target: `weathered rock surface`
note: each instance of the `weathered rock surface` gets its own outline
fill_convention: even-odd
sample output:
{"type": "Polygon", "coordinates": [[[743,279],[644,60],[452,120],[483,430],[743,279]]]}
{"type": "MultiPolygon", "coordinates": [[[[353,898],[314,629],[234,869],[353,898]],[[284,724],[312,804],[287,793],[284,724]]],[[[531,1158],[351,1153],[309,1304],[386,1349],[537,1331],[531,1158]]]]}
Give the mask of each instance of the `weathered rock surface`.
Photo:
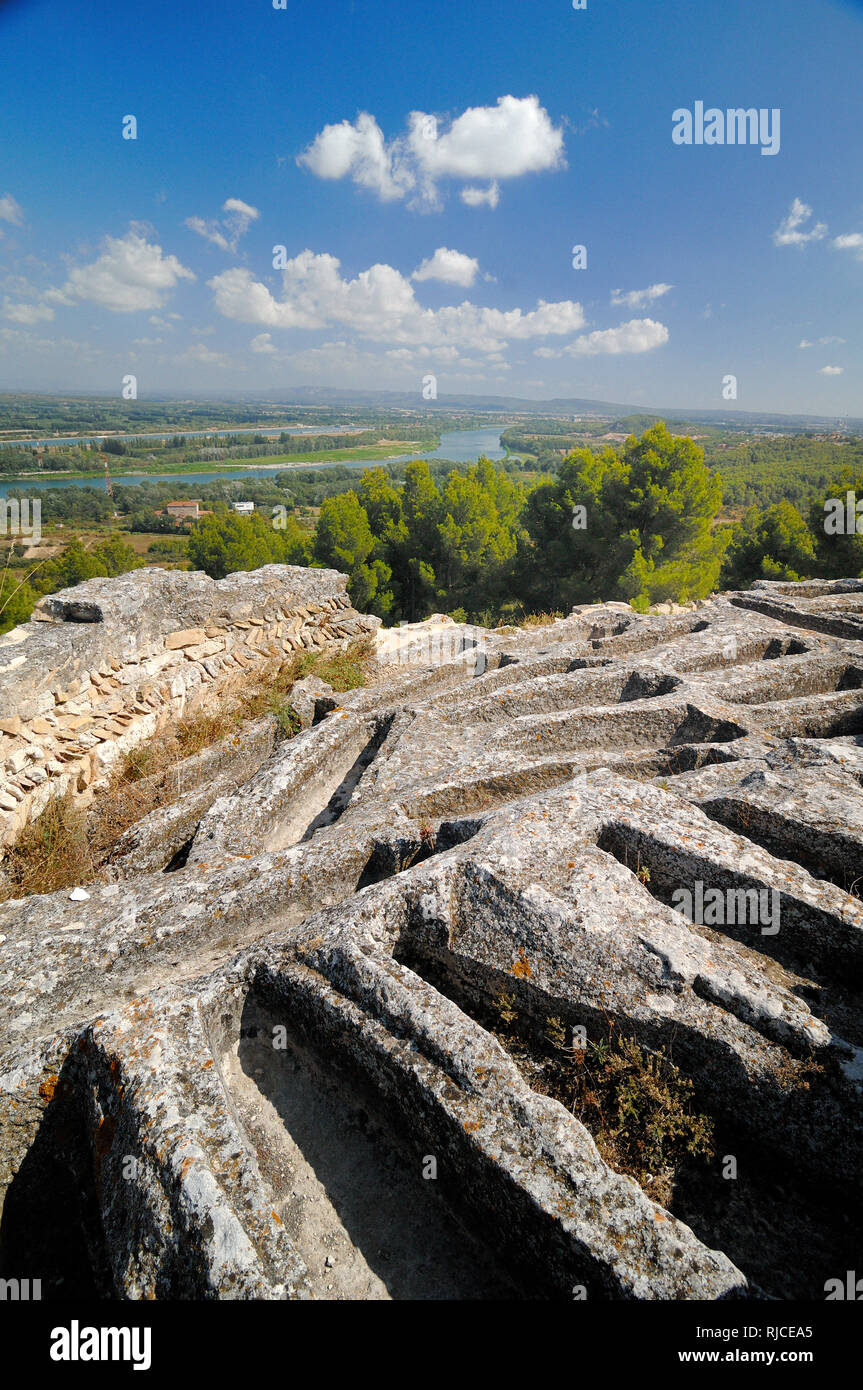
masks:
{"type": "Polygon", "coordinates": [[[80,796],[87,805],[99,791],[115,761],[140,744],[158,738],[165,723],[182,715],[220,705],[249,677],[301,651],[344,646],[357,637],[373,635],[381,620],[355,613],[346,592],[346,577],[336,572],[271,564],[251,573],[240,572],[216,582],[203,573],[145,568],[114,579],[93,579],[40,600],[30,621],[0,638],[0,845],[8,845],[54,796],[80,796]]]}
{"type": "MultiPolygon", "coordinates": [[[[206,785],[195,771],[181,800],[131,829],[111,869],[118,877],[76,903],[64,892],[0,905],[0,1159],[5,1188],[1,1271],[41,1277],[55,1298],[74,1286],[131,1298],[513,1297],[679,1299],[822,1297],[825,1279],[843,1275],[860,1241],[863,931],[863,582],[797,586],[768,584],[668,614],[639,615],[619,605],[594,605],[542,629],[447,633],[448,660],[428,647],[448,623],[384,644],[375,682],[341,697],[309,690],[304,731],[206,785]],[[611,1028],[673,1059],[717,1129],[714,1158],[677,1184],[665,1208],[606,1162],[584,1124],[534,1085],[524,1049],[540,1048],[551,1022],[601,1043],[611,1028]],[[678,896],[714,892],[738,909],[719,917],[679,910],[678,896]],[[491,1028],[500,995],[512,998],[522,1045],[515,1049],[491,1028]]],[[[53,614],[109,612],[109,591],[94,597],[69,591],[53,614]]],[[[211,626],[212,613],[190,603],[176,614],[175,633],[211,626]]]]}

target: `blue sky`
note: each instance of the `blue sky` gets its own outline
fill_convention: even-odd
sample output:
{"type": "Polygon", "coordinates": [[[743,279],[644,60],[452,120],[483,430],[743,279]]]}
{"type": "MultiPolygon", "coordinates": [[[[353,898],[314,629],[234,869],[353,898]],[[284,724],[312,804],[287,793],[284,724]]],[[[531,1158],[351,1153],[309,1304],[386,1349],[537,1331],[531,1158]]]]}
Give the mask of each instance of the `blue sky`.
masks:
{"type": "Polygon", "coordinates": [[[263,0],[134,6],[15,0],[0,7],[0,389],[117,391],[132,372],[140,394],[259,392],[301,385],[417,391],[427,372],[436,375],[439,392],[593,397],[649,406],[723,408],[723,378],[736,376],[739,408],[863,416],[863,141],[863,5],[845,0],[593,0],[581,12],[567,0],[477,0],[414,5],[405,0],[288,0],[284,11],[263,0]],[[779,153],[764,156],[760,145],[674,144],[672,112],[704,107],[781,110],[779,153]],[[587,269],[572,268],[572,246],[587,246],[587,269]],[[126,115],[137,118],[137,139],[121,138],[126,115]],[[275,245],[285,246],[285,268],[273,269],[275,245]]]}

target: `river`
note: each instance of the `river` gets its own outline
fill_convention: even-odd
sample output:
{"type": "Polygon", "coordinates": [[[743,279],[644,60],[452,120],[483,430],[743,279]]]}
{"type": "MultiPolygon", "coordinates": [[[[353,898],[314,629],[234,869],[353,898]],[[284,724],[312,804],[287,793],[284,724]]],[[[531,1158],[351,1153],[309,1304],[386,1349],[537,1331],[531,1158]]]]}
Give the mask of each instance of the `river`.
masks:
{"type": "MultiPolygon", "coordinates": [[[[296,468],[326,467],[337,464],[363,469],[395,463],[407,463],[416,458],[447,459],[457,462],[471,462],[483,455],[492,460],[504,458],[505,452],[500,445],[500,430],[496,428],[479,428],[447,432],[441,436],[440,448],[432,452],[404,455],[384,460],[342,460],[337,449],[329,460],[318,460],[313,463],[279,464],[262,467],[251,466],[182,473],[133,473],[115,476],[114,481],[117,486],[129,486],[148,481],[167,481],[177,484],[201,484],[218,480],[236,480],[250,477],[261,478],[274,478],[277,473],[296,468]]],[[[12,478],[4,477],[0,485],[0,496],[5,496],[10,489],[86,486],[104,489],[102,477],[41,480],[33,474],[26,477],[12,478]]]]}

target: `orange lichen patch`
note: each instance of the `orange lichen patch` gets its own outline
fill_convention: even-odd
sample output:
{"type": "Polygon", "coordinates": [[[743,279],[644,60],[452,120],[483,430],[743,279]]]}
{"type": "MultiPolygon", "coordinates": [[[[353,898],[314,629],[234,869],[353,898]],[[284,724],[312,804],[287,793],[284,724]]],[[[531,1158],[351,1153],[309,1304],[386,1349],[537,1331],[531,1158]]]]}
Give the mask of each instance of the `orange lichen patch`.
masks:
{"type": "Polygon", "coordinates": [[[275,1211],[272,1211],[271,1214],[273,1219],[278,1225],[283,1226],[281,1219],[275,1211]]]}
{"type": "Polygon", "coordinates": [[[39,1088],[39,1095],[47,1105],[53,1100],[59,1080],[57,1074],[52,1074],[42,1082],[39,1088]]]}
{"type": "Polygon", "coordinates": [[[664,1212],[658,1210],[654,1212],[654,1218],[656,1222],[660,1223],[666,1221],[666,1216],[664,1212]]]}
{"type": "Polygon", "coordinates": [[[190,1156],[187,1156],[183,1161],[181,1165],[180,1174],[181,1179],[184,1178],[187,1173],[194,1163],[194,1159],[190,1156]]]}
{"type": "Polygon", "coordinates": [[[474,1132],[480,1128],[480,1121],[463,1121],[463,1129],[467,1132],[474,1132]]]}
{"type": "Polygon", "coordinates": [[[212,1058],[203,1063],[202,1069],[208,1069],[214,1065],[214,1061],[212,1058]]]}
{"type": "Polygon", "coordinates": [[[519,948],[519,957],[512,967],[511,974],[518,978],[529,978],[532,974],[532,970],[526,956],[524,948],[519,948]]]}

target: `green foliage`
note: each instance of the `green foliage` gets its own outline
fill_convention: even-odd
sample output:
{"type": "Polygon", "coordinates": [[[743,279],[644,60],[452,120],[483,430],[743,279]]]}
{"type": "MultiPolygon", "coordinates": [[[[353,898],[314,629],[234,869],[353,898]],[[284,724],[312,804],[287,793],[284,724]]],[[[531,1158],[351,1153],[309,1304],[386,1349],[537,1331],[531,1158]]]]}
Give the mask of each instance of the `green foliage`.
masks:
{"type": "Polygon", "coordinates": [[[271,520],[256,512],[249,516],[230,512],[202,517],[191,529],[188,540],[188,551],[191,568],[205,571],[213,579],[220,579],[233,572],[254,569],[270,563],[309,565],[311,561],[309,536],[292,517],[287,515],[285,528],[274,527],[271,520]]]}
{"type": "Polygon", "coordinates": [[[346,650],[307,652],[297,658],[297,678],[313,674],[339,692],[362,687],[366,684],[366,669],[373,655],[373,643],[368,639],[360,639],[350,645],[346,650]]]}
{"type": "Polygon", "coordinates": [[[651,603],[672,599],[680,602],[707,595],[716,585],[729,531],[710,529],[721,503],[721,481],[706,469],[702,450],[688,438],[674,438],[661,422],[644,433],[640,440],[630,436],[621,452],[609,447],[597,453],[585,448],[574,451],[562,463],[556,480],[537,486],[528,496],[523,518],[528,540],[521,546],[514,580],[520,597],[533,608],[558,608],[618,595],[642,609],[651,603]],[[572,524],[581,518],[587,519],[584,528],[572,524]]]}
{"type": "Polygon", "coordinates": [[[301,730],[301,719],[291,704],[283,697],[274,694],[268,705],[267,712],[273,716],[283,737],[291,738],[301,730]]]}
{"type": "Polygon", "coordinates": [[[734,530],[722,570],[722,587],[735,589],[748,587],[755,579],[778,579],[793,581],[814,574],[816,566],[815,544],[804,519],[789,501],[781,501],[761,511],[756,507],[750,507],[734,530]]]}
{"type": "Polygon", "coordinates": [[[684,1155],[709,1157],[712,1153],[712,1123],[706,1116],[690,1113],[693,1085],[665,1056],[642,1050],[634,1038],[620,1038],[605,1064],[604,1088],[608,1094],[607,1135],[618,1150],[629,1155],[631,1163],[643,1172],[657,1173],[684,1155]]]}
{"type": "Polygon", "coordinates": [[[837,494],[835,489],[841,476],[849,472],[863,474],[863,441],[859,438],[814,438],[809,434],[785,434],[778,437],[746,439],[738,442],[725,437],[707,440],[705,451],[708,465],[721,471],[725,505],[765,506],[784,499],[802,508],[814,498],[837,494]]]}
{"type": "Polygon", "coordinates": [[[387,587],[391,574],[390,568],[379,555],[366,512],[355,492],[351,491],[323,501],[314,540],[314,554],[321,564],[347,572],[349,576],[348,590],[353,603],[361,611],[372,611],[383,617],[392,606],[392,593],[387,587]]]}
{"type": "Polygon", "coordinates": [[[510,1030],[519,1018],[515,1006],[515,995],[502,990],[495,1002],[495,1009],[501,1026],[506,1030],[510,1030]]]}
{"type": "Polygon", "coordinates": [[[826,578],[859,577],[863,574],[863,535],[858,528],[863,526],[863,516],[856,515],[853,528],[848,527],[849,517],[844,518],[846,528],[835,534],[825,528],[829,512],[826,506],[828,499],[837,499],[845,505],[848,492],[852,493],[854,503],[863,500],[863,468],[856,478],[850,473],[845,473],[838,479],[827,496],[820,497],[812,503],[810,511],[810,525],[814,538],[818,561],[818,574],[826,578]]]}
{"type": "MultiPolygon", "coordinates": [[[[732,443],[716,428],[704,428],[709,461],[723,463],[723,479],[708,467],[702,447],[646,415],[614,423],[650,427],[615,448],[601,445],[610,421],[539,420],[510,427],[502,437],[511,448],[517,442],[546,453],[553,475],[526,474],[514,460],[470,464],[433,460],[352,470],[343,466],[285,471],[272,477],[191,484],[148,481],[134,487],[115,480],[113,500],[97,487],[41,489],[43,526],[77,521],[112,527],[116,513],[130,531],[162,530],[166,539],[152,542],[148,554],[178,564],[187,551],[189,566],[217,577],[271,563],[331,566],[348,573],[352,603],[391,622],[415,621],[441,609],[460,621],[527,621],[525,614],[563,614],[574,604],[623,597],[639,612],[660,601],[698,599],[718,587],[744,587],[760,577],[790,581],[816,574],[829,577],[863,572],[863,536],[825,534],[823,501],[853,488],[863,497],[863,442],[850,437],[828,440],[789,435],[732,443]],[[790,455],[789,468],[814,466],[806,476],[809,524],[787,498],[748,508],[738,523],[718,524],[726,469],[761,468],[785,481],[784,450],[790,455]],[[171,497],[199,496],[210,511],[187,531],[159,513],[171,497]],[[248,517],[228,509],[233,500],[253,501],[258,510],[248,517]],[[297,520],[310,506],[321,507],[314,531],[297,520]],[[861,467],[836,473],[837,458],[861,467]]],[[[114,530],[101,543],[88,547],[74,536],[59,556],[33,567],[11,546],[0,593],[0,630],[26,619],[39,595],[99,575],[121,574],[143,562],[114,530]]],[[[429,427],[419,419],[372,422],[367,428],[374,437],[422,437],[429,427]]],[[[156,443],[145,436],[124,442],[128,455],[153,447],[165,457],[191,447],[183,434],[156,443]]],[[[273,448],[263,435],[224,436],[225,450],[273,448]]],[[[333,413],[326,421],[338,427],[343,421],[333,413]]]]}
{"type": "Polygon", "coordinates": [[[19,577],[17,573],[6,570],[0,576],[0,634],[29,619],[38,596],[26,580],[19,577]]]}

